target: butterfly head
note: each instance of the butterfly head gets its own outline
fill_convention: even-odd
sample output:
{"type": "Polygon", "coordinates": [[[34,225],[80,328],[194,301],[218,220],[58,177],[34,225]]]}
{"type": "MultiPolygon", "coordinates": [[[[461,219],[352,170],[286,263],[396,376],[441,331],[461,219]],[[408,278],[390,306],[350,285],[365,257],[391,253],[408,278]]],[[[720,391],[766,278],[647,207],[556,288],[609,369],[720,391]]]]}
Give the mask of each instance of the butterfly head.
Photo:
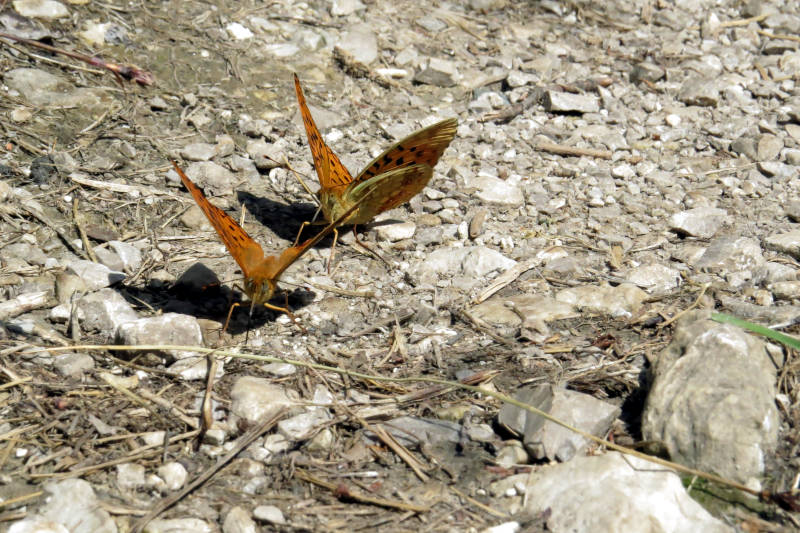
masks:
{"type": "Polygon", "coordinates": [[[267,278],[253,277],[247,277],[244,281],[244,286],[245,292],[251,300],[251,307],[263,304],[269,301],[276,291],[276,280],[267,278]]]}

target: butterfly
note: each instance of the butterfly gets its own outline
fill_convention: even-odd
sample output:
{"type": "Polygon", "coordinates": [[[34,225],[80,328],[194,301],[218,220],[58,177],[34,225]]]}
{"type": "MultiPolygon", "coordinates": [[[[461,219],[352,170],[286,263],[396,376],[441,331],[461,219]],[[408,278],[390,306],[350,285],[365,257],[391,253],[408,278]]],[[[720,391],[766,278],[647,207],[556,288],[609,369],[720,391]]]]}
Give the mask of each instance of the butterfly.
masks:
{"type": "MultiPolygon", "coordinates": [[[[222,210],[210,203],[200,188],[195,185],[176,163],[172,161],[174,167],[184,185],[189,191],[214,228],[232,256],[240,267],[244,275],[244,290],[251,301],[251,312],[256,305],[263,305],[270,309],[285,313],[296,323],[295,318],[288,308],[276,306],[269,303],[277,288],[277,282],[280,276],[289,266],[340,224],[358,208],[358,204],[354,205],[316,235],[300,244],[289,247],[278,256],[265,255],[263,250],[232,217],[222,210]]],[[[230,309],[223,331],[226,330],[233,310],[239,303],[235,303],[230,309]]]]}
{"type": "Polygon", "coordinates": [[[319,205],[324,217],[330,223],[343,218],[343,224],[354,224],[353,230],[355,235],[355,225],[368,223],[377,215],[403,204],[421,191],[431,179],[434,167],[456,134],[457,118],[446,119],[418,131],[394,144],[367,165],[354,179],[323,139],[308,109],[299,80],[295,73],[294,78],[297,97],[316,171],[321,187],[318,192],[319,205]]]}

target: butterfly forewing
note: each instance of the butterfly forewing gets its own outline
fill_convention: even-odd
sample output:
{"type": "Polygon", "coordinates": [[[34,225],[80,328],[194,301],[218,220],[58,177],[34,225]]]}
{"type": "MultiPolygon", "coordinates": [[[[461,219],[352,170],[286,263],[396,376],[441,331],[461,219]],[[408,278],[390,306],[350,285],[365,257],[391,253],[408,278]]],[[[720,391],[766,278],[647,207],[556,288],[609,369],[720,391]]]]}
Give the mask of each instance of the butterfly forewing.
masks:
{"type": "Polygon", "coordinates": [[[294,77],[297,97],[316,171],[323,190],[341,188],[351,183],[354,179],[341,162],[324,141],[311,115],[305,99],[296,73],[294,77]]]}
{"type": "Polygon", "coordinates": [[[261,246],[251,238],[235,220],[221,209],[210,203],[200,188],[195,185],[173,160],[173,164],[183,183],[190,192],[198,205],[203,211],[230,253],[239,265],[245,277],[249,276],[263,259],[264,255],[261,246]]]}
{"type": "Polygon", "coordinates": [[[396,143],[368,164],[365,168],[355,179],[355,183],[360,183],[395,169],[418,164],[425,164],[433,168],[456,134],[457,126],[457,119],[451,117],[416,132],[396,143]]]}

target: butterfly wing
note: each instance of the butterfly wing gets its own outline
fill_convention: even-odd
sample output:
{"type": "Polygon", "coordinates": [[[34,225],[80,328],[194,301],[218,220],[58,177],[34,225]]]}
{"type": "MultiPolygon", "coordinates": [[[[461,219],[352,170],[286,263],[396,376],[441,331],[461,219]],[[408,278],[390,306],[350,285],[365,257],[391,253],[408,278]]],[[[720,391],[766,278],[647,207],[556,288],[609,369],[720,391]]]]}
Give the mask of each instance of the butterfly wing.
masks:
{"type": "MultiPolygon", "coordinates": [[[[297,97],[315,167],[323,193],[331,193],[339,196],[354,179],[338,158],[324,141],[308,109],[298,77],[295,73],[294,78],[297,97]]],[[[325,217],[330,220],[327,212],[325,217]]]]}
{"type": "Polygon", "coordinates": [[[425,187],[431,178],[433,173],[432,167],[426,164],[416,164],[400,168],[396,168],[359,183],[348,189],[343,199],[343,205],[359,205],[357,213],[349,219],[349,223],[366,223],[373,219],[376,215],[394,208],[408,201],[425,187]]]}
{"type": "Polygon", "coordinates": [[[456,134],[457,126],[457,119],[449,118],[413,133],[392,146],[368,164],[364,169],[355,179],[355,183],[364,182],[394,169],[406,167],[417,164],[424,164],[433,168],[456,134]]]}
{"type": "Polygon", "coordinates": [[[264,253],[260,245],[251,238],[235,220],[221,209],[211,204],[202,191],[188,177],[176,163],[172,161],[174,167],[184,185],[190,192],[198,205],[203,211],[230,253],[239,265],[246,279],[250,279],[256,267],[264,260],[264,253]]]}

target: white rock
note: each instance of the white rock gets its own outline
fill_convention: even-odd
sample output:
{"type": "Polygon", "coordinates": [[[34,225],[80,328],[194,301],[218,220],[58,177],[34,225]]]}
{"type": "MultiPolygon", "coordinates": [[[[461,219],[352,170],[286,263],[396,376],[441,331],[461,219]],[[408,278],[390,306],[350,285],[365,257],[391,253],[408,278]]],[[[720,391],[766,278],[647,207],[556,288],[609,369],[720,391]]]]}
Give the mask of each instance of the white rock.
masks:
{"type": "Polygon", "coordinates": [[[528,480],[523,505],[525,514],[533,517],[543,512],[550,512],[547,522],[548,530],[554,533],[565,533],[577,531],[590,531],[600,533],[613,533],[629,529],[630,524],[639,524],[637,531],[644,533],[664,532],[677,533],[732,533],[733,529],[713,517],[687,494],[679,477],[675,473],[638,458],[610,452],[601,456],[578,457],[566,463],[544,467],[532,471],[528,480]],[[576,491],[580,491],[581,497],[575,498],[576,491]]]}
{"type": "Polygon", "coordinates": [[[231,508],[226,516],[222,526],[223,533],[257,533],[258,529],[255,523],[250,516],[250,514],[242,507],[236,506],[231,508]]]}
{"type": "Polygon", "coordinates": [[[165,482],[167,489],[174,491],[180,489],[186,482],[188,475],[186,469],[181,463],[174,461],[161,465],[158,469],[158,474],[165,482]]]}
{"type": "Polygon", "coordinates": [[[256,423],[272,416],[284,407],[292,406],[296,403],[289,398],[285,389],[272,383],[268,380],[249,376],[238,378],[231,391],[231,413],[252,423],[256,423]]]}
{"type": "Polygon", "coordinates": [[[360,24],[354,26],[345,34],[341,38],[336,46],[351,56],[356,61],[365,65],[369,65],[377,59],[378,55],[378,50],[377,37],[373,30],[373,26],[368,24],[360,24]]]}
{"type": "Polygon", "coordinates": [[[395,242],[412,238],[416,230],[416,225],[411,222],[404,222],[377,226],[375,228],[380,238],[390,242],[395,242]]]}
{"type": "Polygon", "coordinates": [[[54,0],[15,0],[13,3],[14,9],[23,17],[50,19],[55,19],[68,16],[69,12],[65,5],[54,0]]]}
{"type": "Polygon", "coordinates": [[[117,486],[124,490],[135,490],[145,484],[145,470],[143,465],[132,463],[123,463],[116,466],[117,474],[117,486]]]}
{"type": "Polygon", "coordinates": [[[274,524],[282,525],[286,523],[286,521],[282,512],[278,507],[270,505],[260,505],[253,510],[253,515],[257,520],[274,524]]]}
{"type": "Polygon", "coordinates": [[[226,30],[230,33],[232,37],[238,40],[243,40],[251,38],[254,36],[253,32],[251,31],[240,23],[235,22],[227,25],[226,30]]]}
{"type": "Polygon", "coordinates": [[[125,279],[125,275],[123,272],[113,271],[104,265],[86,260],[76,260],[67,264],[67,270],[80,277],[88,291],[96,291],[108,287],[125,279]]]}

